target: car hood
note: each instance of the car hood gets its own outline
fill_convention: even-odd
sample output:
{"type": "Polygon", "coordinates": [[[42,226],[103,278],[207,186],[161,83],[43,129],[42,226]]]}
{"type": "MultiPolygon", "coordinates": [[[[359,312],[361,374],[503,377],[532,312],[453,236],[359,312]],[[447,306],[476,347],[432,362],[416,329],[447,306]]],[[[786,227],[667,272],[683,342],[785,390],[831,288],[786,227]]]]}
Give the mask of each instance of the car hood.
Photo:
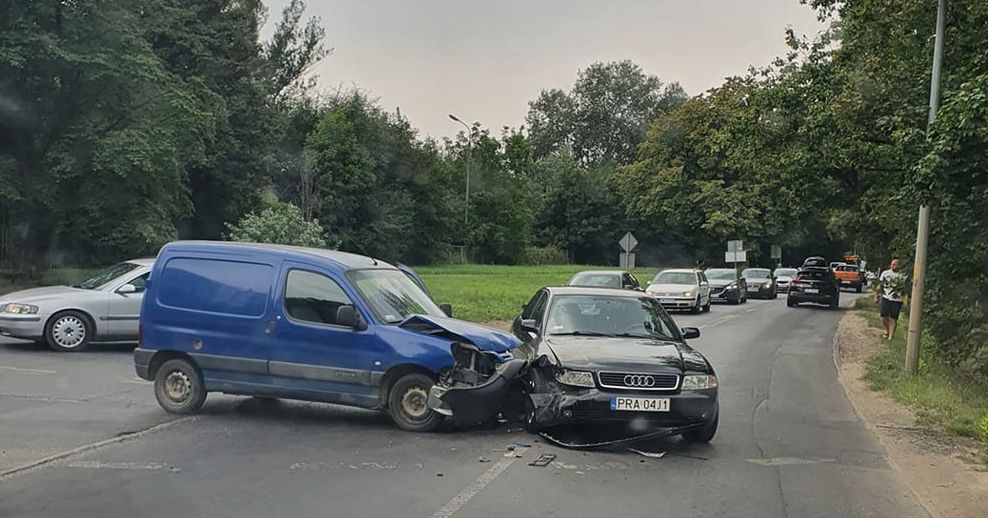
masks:
{"type": "Polygon", "coordinates": [[[709,279],[708,281],[711,287],[721,287],[737,282],[733,279],[709,279]]]}
{"type": "Polygon", "coordinates": [[[682,372],[684,364],[680,346],[677,342],[654,339],[624,338],[614,337],[548,336],[541,342],[555,357],[559,366],[576,370],[605,371],[654,372],[669,371],[682,372]]]}
{"type": "Polygon", "coordinates": [[[449,338],[468,342],[485,351],[502,352],[510,350],[518,346],[521,342],[512,335],[480,325],[456,319],[445,317],[418,315],[411,315],[398,325],[403,328],[417,330],[424,332],[430,329],[445,331],[444,335],[449,338]]]}
{"type": "Polygon", "coordinates": [[[67,286],[50,286],[28,289],[10,293],[0,297],[0,301],[7,302],[13,302],[35,304],[51,300],[60,299],[67,295],[74,295],[90,291],[79,288],[75,288],[67,286]]]}
{"type": "Polygon", "coordinates": [[[649,293],[673,293],[680,295],[687,291],[695,291],[698,287],[694,285],[672,284],[653,284],[648,286],[647,291],[649,293]]]}
{"type": "Polygon", "coordinates": [[[779,281],[788,282],[786,281],[790,281],[795,277],[791,276],[778,276],[777,279],[779,281]]]}

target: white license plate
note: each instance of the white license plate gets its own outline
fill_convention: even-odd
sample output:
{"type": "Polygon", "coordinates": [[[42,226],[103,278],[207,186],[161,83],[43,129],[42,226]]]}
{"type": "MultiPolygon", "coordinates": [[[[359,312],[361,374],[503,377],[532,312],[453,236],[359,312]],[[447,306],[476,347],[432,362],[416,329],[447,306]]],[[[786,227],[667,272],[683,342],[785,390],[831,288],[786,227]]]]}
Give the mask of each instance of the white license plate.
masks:
{"type": "Polygon", "coordinates": [[[815,294],[819,293],[819,290],[815,288],[806,288],[804,291],[805,293],[810,294],[815,294]]]}
{"type": "Polygon", "coordinates": [[[757,292],[759,289],[759,287],[755,286],[748,286],[747,289],[747,291],[752,292],[757,292]]]}
{"type": "Polygon", "coordinates": [[[664,299],[660,299],[660,303],[663,304],[675,304],[677,300],[668,298],[662,298],[664,299]]]}
{"type": "Polygon", "coordinates": [[[657,412],[670,412],[670,399],[666,398],[621,397],[611,397],[610,408],[613,411],[634,411],[657,412]]]}

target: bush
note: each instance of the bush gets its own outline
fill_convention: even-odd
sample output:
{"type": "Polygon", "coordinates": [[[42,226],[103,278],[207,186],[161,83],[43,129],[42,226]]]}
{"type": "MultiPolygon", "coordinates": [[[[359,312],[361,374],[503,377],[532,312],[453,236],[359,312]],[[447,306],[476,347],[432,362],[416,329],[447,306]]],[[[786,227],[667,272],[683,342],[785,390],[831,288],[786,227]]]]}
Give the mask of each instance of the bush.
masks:
{"type": "Polygon", "coordinates": [[[554,246],[547,246],[545,247],[526,247],[523,252],[521,264],[535,265],[569,264],[566,252],[554,246]]]}
{"type": "Polygon", "coordinates": [[[230,240],[234,241],[279,244],[322,248],[326,247],[326,242],[322,228],[317,220],[306,221],[298,207],[290,203],[276,202],[259,213],[246,214],[236,225],[227,225],[230,240]]]}

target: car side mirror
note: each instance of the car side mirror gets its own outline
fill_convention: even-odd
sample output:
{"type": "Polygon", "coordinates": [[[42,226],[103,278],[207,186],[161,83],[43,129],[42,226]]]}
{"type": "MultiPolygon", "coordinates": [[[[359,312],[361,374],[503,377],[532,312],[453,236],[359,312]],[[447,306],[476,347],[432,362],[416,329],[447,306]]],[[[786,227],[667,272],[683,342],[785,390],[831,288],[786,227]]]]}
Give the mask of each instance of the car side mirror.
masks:
{"type": "Polygon", "coordinates": [[[534,319],[522,319],[520,322],[520,328],[524,331],[535,334],[539,332],[536,320],[534,319]]]}
{"type": "Polygon", "coordinates": [[[698,328],[692,327],[685,327],[680,329],[684,339],[691,339],[700,337],[700,332],[698,328]]]}
{"type": "Polygon", "coordinates": [[[359,331],[367,328],[367,324],[360,316],[353,305],[342,305],[337,310],[335,324],[337,325],[354,328],[359,331]]]}
{"type": "Polygon", "coordinates": [[[709,286],[709,283],[706,281],[704,281],[699,284],[701,287],[705,287],[709,286]]]}
{"type": "Polygon", "coordinates": [[[132,284],[128,283],[121,286],[116,290],[117,293],[123,295],[136,293],[138,291],[137,287],[132,284]]]}
{"type": "Polygon", "coordinates": [[[439,305],[440,310],[448,317],[452,317],[453,313],[451,305],[448,303],[443,303],[439,305]]]}
{"type": "Polygon", "coordinates": [[[652,281],[647,281],[646,283],[646,287],[651,285],[652,283],[652,281]]]}

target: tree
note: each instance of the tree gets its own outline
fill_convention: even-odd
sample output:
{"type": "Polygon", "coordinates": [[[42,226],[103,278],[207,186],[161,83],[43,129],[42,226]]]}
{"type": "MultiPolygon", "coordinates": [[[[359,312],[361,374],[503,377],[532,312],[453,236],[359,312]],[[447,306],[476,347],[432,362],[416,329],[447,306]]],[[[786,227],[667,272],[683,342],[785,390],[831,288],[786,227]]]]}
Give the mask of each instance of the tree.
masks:
{"type": "Polygon", "coordinates": [[[258,212],[245,215],[235,224],[227,224],[228,238],[232,241],[278,244],[322,248],[326,247],[326,243],[321,226],[317,220],[305,220],[300,209],[291,203],[276,202],[258,212]]]}
{"type": "Polygon", "coordinates": [[[536,159],[562,149],[569,149],[580,162],[585,164],[612,161],[623,164],[631,162],[635,157],[636,146],[644,137],[649,125],[654,118],[686,99],[686,94],[677,83],[665,84],[655,76],[645,74],[637,64],[627,61],[596,63],[581,71],[573,88],[569,93],[556,89],[543,91],[537,99],[531,102],[527,120],[536,159]]]}

